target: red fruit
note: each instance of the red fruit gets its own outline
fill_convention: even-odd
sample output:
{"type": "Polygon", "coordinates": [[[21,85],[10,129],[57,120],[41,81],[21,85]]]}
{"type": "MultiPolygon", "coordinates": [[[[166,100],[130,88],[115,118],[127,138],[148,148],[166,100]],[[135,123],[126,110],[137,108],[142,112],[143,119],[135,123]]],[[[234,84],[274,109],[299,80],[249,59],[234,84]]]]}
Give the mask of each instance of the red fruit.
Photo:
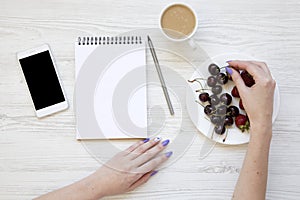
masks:
{"type": "Polygon", "coordinates": [[[231,92],[232,96],[235,97],[240,97],[239,94],[238,90],[236,86],[234,86],[231,92]]]}
{"type": "Polygon", "coordinates": [[[202,102],[207,102],[209,99],[209,94],[205,92],[206,93],[201,93],[199,96],[199,100],[202,102]]]}
{"type": "Polygon", "coordinates": [[[246,71],[244,69],[241,73],[241,76],[244,81],[245,85],[249,87],[253,86],[255,83],[254,79],[253,79],[252,75],[251,75],[246,71]]]}
{"type": "Polygon", "coordinates": [[[240,109],[245,110],[241,99],[240,98],[239,105],[240,109]]]}
{"type": "Polygon", "coordinates": [[[250,123],[248,117],[242,114],[239,114],[235,119],[235,123],[238,128],[243,132],[246,130],[248,131],[250,126],[250,123]]]}

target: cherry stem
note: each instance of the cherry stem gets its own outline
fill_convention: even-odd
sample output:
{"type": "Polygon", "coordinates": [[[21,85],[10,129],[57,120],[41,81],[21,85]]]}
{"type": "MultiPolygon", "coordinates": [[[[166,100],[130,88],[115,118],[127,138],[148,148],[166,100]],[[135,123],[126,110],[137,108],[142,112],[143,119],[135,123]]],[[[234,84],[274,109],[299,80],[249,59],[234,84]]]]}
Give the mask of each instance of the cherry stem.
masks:
{"type": "Polygon", "coordinates": [[[206,90],[211,90],[209,89],[197,89],[199,90],[195,90],[195,92],[200,92],[206,90]]]}
{"type": "MultiPolygon", "coordinates": [[[[213,111],[210,113],[211,115],[216,113],[217,112],[217,108],[215,111],[213,111]]],[[[221,116],[223,115],[219,115],[217,116],[221,116]]]]}
{"type": "Polygon", "coordinates": [[[201,81],[198,80],[206,80],[203,78],[196,78],[192,80],[188,80],[188,82],[193,83],[193,82],[197,82],[201,85],[200,86],[202,90],[204,88],[201,82],[201,81]]]}
{"type": "Polygon", "coordinates": [[[202,106],[204,109],[204,105],[199,101],[195,100],[195,102],[202,106]]]}
{"type": "MultiPolygon", "coordinates": [[[[195,102],[202,106],[204,109],[204,105],[199,101],[195,100],[195,102]]],[[[209,115],[215,114],[217,110],[213,110],[215,111],[212,111],[209,115]]],[[[224,115],[218,114],[218,116],[226,116],[224,115]]]]}
{"type": "Polygon", "coordinates": [[[224,137],[223,142],[225,142],[228,135],[228,129],[226,129],[225,138],[224,137]]]}
{"type": "Polygon", "coordinates": [[[193,80],[207,80],[204,78],[196,78],[193,80]]]}
{"type": "Polygon", "coordinates": [[[223,105],[227,106],[227,107],[231,104],[227,105],[226,103],[222,102],[219,104],[222,104],[217,107],[219,107],[223,105]]]}
{"type": "Polygon", "coordinates": [[[203,117],[210,122],[210,120],[207,116],[203,117]]]}
{"type": "Polygon", "coordinates": [[[214,128],[211,136],[211,139],[213,139],[214,133],[215,133],[214,128]]]}

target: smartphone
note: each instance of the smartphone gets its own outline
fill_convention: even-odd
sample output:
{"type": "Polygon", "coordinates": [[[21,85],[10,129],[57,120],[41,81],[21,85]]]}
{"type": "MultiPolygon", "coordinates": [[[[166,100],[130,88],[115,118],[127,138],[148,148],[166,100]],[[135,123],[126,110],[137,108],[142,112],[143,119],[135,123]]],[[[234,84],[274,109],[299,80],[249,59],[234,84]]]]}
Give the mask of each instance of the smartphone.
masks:
{"type": "Polygon", "coordinates": [[[54,60],[51,52],[49,46],[46,44],[41,46],[21,52],[17,53],[17,57],[18,59],[28,87],[33,103],[36,112],[36,116],[39,118],[58,112],[64,110],[68,108],[68,104],[66,98],[65,93],[62,87],[60,79],[58,75],[54,60]]]}

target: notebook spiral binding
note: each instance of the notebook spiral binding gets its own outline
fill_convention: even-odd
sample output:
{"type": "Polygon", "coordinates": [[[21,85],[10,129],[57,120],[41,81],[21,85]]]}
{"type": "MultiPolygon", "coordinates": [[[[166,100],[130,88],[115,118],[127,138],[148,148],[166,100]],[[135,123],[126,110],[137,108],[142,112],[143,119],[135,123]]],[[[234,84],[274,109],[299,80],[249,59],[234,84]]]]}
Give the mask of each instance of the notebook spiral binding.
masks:
{"type": "Polygon", "coordinates": [[[100,37],[78,37],[78,45],[104,45],[121,44],[142,44],[142,40],[141,36],[123,36],[107,37],[104,36],[100,37]]]}

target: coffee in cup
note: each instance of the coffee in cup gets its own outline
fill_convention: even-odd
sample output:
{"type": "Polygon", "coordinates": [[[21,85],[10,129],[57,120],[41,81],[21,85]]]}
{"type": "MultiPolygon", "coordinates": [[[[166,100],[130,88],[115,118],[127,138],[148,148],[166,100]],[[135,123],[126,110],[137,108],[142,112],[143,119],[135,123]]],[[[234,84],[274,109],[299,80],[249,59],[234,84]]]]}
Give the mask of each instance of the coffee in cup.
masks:
{"type": "Polygon", "coordinates": [[[196,14],[188,5],[181,3],[176,3],[168,6],[164,9],[161,15],[160,20],[160,28],[162,29],[164,34],[170,39],[176,41],[182,41],[187,39],[191,37],[195,32],[197,28],[198,23],[196,14]]]}

